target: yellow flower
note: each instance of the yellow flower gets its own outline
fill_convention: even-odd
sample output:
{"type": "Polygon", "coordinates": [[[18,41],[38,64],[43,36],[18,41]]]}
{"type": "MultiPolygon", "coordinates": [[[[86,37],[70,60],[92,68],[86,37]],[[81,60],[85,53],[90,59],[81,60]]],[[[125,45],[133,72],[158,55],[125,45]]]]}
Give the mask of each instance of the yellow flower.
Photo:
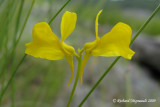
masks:
{"type": "Polygon", "coordinates": [[[35,57],[37,58],[41,58],[51,60],[59,60],[65,57],[67,60],[70,66],[71,72],[71,76],[68,85],[70,84],[73,78],[74,73],[73,62],[73,55],[76,55],[75,51],[73,47],[68,45],[64,43],[64,41],[73,31],[75,27],[77,19],[77,17],[76,13],[74,13],[66,11],[63,16],[62,18],[61,25],[61,42],[58,38],[52,31],[48,23],[44,22],[41,22],[34,25],[32,33],[33,39],[33,41],[29,43],[26,44],[26,48],[25,53],[35,57]]]}
{"type": "Polygon", "coordinates": [[[131,59],[135,52],[130,49],[129,47],[131,40],[132,30],[129,25],[128,25],[124,23],[120,22],[115,25],[110,32],[106,33],[105,35],[100,38],[98,35],[98,18],[102,10],[97,14],[97,15],[95,23],[95,27],[96,39],[95,41],[91,42],[85,44],[83,49],[85,50],[85,54],[83,59],[80,73],[81,85],[82,83],[83,70],[85,66],[85,65],[87,62],[91,55],[96,56],[112,57],[113,56],[121,56],[127,59],[131,59]]]}

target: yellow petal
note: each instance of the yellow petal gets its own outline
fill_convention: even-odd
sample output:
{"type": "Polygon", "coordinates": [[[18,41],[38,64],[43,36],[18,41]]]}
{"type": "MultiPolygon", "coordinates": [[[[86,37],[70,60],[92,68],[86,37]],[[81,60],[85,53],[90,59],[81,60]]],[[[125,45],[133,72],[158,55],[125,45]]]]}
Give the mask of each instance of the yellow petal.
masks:
{"type": "Polygon", "coordinates": [[[121,22],[119,22],[119,23],[115,25],[111,31],[103,36],[100,40],[96,47],[96,48],[93,49],[91,53],[94,56],[103,56],[107,57],[114,56],[121,56],[128,59],[131,59],[135,52],[130,49],[129,47],[131,39],[132,31],[130,27],[129,25],[128,27],[128,25],[121,22]]]}
{"type": "Polygon", "coordinates": [[[73,59],[72,55],[75,54],[75,49],[71,46],[70,46],[63,42],[60,43],[62,43],[62,47],[65,53],[65,56],[69,64],[71,71],[71,75],[70,79],[68,83],[68,87],[69,86],[73,78],[74,74],[73,60],[73,59]]]}
{"type": "Polygon", "coordinates": [[[74,74],[73,59],[73,57],[71,56],[66,56],[66,58],[69,64],[71,71],[71,75],[70,79],[68,83],[68,87],[69,86],[73,78],[74,74]]]}
{"type": "Polygon", "coordinates": [[[67,11],[66,11],[63,16],[62,18],[61,25],[61,31],[62,41],[64,41],[73,31],[75,27],[77,19],[77,17],[76,13],[71,12],[67,11]]]}
{"type": "Polygon", "coordinates": [[[64,58],[65,55],[61,48],[60,41],[57,36],[53,33],[49,25],[45,22],[40,22],[42,23],[35,24],[33,28],[32,34],[33,38],[33,41],[29,43],[26,44],[26,48],[25,53],[38,58],[42,58],[50,60],[58,60],[64,58]]]}
{"type": "Polygon", "coordinates": [[[99,38],[97,39],[92,42],[87,42],[84,46],[84,50],[85,48],[86,53],[91,54],[91,52],[95,47],[96,49],[97,44],[98,44],[100,39],[99,38]]]}
{"type": "Polygon", "coordinates": [[[98,20],[100,13],[101,15],[102,10],[100,10],[97,15],[96,18],[95,22],[95,26],[96,40],[95,41],[86,43],[84,46],[84,48],[87,54],[91,54],[89,53],[96,47],[99,42],[100,38],[98,36],[98,20]]]}
{"type": "Polygon", "coordinates": [[[84,45],[84,48],[86,52],[83,58],[81,67],[80,74],[81,86],[83,82],[83,71],[86,64],[91,55],[92,50],[94,50],[94,47],[95,49],[100,39],[98,36],[98,20],[100,13],[101,15],[102,10],[100,10],[96,17],[95,26],[96,40],[92,42],[89,42],[84,45]]]}
{"type": "Polygon", "coordinates": [[[75,50],[72,46],[65,44],[67,43],[61,42],[62,43],[62,47],[66,54],[67,55],[71,55],[75,54],[75,50]]]}
{"type": "Polygon", "coordinates": [[[80,74],[81,86],[83,82],[83,71],[86,64],[91,55],[86,53],[85,54],[83,58],[80,71],[80,74]]]}
{"type": "Polygon", "coordinates": [[[96,36],[96,40],[98,37],[98,20],[100,13],[101,15],[102,10],[100,10],[97,15],[96,17],[95,24],[95,28],[96,36]]]}

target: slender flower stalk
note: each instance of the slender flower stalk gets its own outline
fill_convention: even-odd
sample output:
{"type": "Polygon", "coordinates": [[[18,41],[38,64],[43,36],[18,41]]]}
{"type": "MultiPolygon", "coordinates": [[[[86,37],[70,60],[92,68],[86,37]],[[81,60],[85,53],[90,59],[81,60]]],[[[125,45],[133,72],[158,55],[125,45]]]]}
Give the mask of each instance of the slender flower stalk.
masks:
{"type": "MultiPolygon", "coordinates": [[[[20,61],[18,65],[15,69],[16,70],[13,70],[12,74],[8,82],[7,83],[7,84],[2,91],[2,93],[0,95],[0,105],[2,100],[2,99],[5,93],[8,88],[8,87],[12,81],[17,71],[25,59],[27,55],[28,54],[25,54],[20,61]]],[[[17,45],[21,37],[26,24],[32,10],[33,6],[35,2],[35,0],[33,0],[32,3],[31,7],[27,15],[27,17],[25,21],[19,36],[17,40],[13,49],[12,48],[11,56],[13,52],[14,54],[17,45]]],[[[49,22],[50,25],[57,16],[63,9],[71,0],[67,0],[67,1],[59,10],[51,19],[49,22]]],[[[2,71],[0,75],[1,78],[2,73],[3,75],[4,70],[6,67],[9,61],[8,61],[4,64],[6,65],[4,66],[2,71]]],[[[8,60],[10,59],[11,58],[10,56],[8,60]]]]}
{"type": "MultiPolygon", "coordinates": [[[[78,107],[81,107],[91,94],[99,84],[104,78],[112,68],[117,62],[120,58],[121,57],[117,57],[109,67],[103,74],[100,78],[91,89],[85,97],[81,102],[78,107]]],[[[135,35],[131,41],[130,46],[139,35],[148,24],[151,20],[157,13],[160,9],[160,3],[158,6],[151,15],[146,21],[140,28],[135,35]]]]}
{"type": "Polygon", "coordinates": [[[78,59],[78,67],[76,76],[75,80],[72,91],[69,98],[68,102],[67,107],[70,107],[70,104],[72,100],[74,94],[78,81],[80,73],[82,61],[82,54],[81,51],[78,59]]]}

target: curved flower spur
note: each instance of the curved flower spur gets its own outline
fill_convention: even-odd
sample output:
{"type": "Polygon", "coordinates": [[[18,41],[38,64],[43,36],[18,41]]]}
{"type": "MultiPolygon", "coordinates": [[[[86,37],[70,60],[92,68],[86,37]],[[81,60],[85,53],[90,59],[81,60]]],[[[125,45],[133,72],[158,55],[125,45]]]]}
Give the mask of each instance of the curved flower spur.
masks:
{"type": "Polygon", "coordinates": [[[98,18],[102,11],[102,10],[97,14],[95,22],[95,26],[96,40],[92,42],[86,43],[81,51],[85,50],[85,54],[83,58],[80,74],[81,84],[82,86],[83,76],[83,70],[87,62],[91,55],[94,56],[112,57],[113,56],[121,56],[125,58],[130,60],[134,54],[135,52],[130,49],[129,47],[131,40],[132,30],[129,25],[128,25],[124,23],[120,22],[115,25],[110,32],[106,33],[105,35],[100,38],[98,35],[98,18]]]}
{"type": "Polygon", "coordinates": [[[26,48],[25,53],[35,57],[37,58],[41,58],[51,60],[59,60],[65,57],[67,60],[69,64],[71,71],[71,76],[68,85],[70,84],[73,78],[74,73],[73,60],[73,55],[77,56],[73,47],[66,44],[64,41],[73,31],[75,27],[77,19],[77,17],[76,13],[71,12],[67,11],[63,14],[61,24],[61,42],[59,39],[52,31],[48,23],[44,22],[41,22],[34,25],[32,33],[33,41],[29,43],[26,44],[26,48]]]}

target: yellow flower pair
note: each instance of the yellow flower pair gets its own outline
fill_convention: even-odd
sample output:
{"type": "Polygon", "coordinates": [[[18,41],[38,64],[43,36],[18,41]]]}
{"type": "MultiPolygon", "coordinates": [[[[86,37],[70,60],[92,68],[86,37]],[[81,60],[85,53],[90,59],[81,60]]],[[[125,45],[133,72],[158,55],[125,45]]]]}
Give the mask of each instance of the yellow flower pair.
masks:
{"type": "MultiPolygon", "coordinates": [[[[70,66],[71,72],[71,76],[68,85],[70,84],[73,78],[74,73],[73,62],[73,55],[78,56],[75,51],[73,47],[68,45],[64,43],[64,41],[73,31],[75,27],[77,19],[77,17],[76,13],[66,11],[63,16],[62,18],[61,25],[61,42],[58,38],[52,31],[48,23],[44,22],[41,22],[34,25],[32,34],[33,38],[32,42],[26,44],[26,48],[25,53],[38,58],[42,58],[50,60],[59,60],[65,57],[67,60],[70,66]]],[[[132,31],[130,27],[126,24],[120,22],[114,26],[110,32],[106,34],[101,38],[98,37],[98,18],[102,10],[97,14],[95,24],[96,40],[92,42],[88,43],[85,44],[81,51],[85,50],[85,54],[83,58],[80,74],[81,81],[81,85],[82,83],[83,70],[87,62],[91,55],[96,56],[102,56],[106,57],[117,56],[121,56],[128,59],[131,59],[134,54],[134,53],[129,47],[131,39],[132,31]]]]}

